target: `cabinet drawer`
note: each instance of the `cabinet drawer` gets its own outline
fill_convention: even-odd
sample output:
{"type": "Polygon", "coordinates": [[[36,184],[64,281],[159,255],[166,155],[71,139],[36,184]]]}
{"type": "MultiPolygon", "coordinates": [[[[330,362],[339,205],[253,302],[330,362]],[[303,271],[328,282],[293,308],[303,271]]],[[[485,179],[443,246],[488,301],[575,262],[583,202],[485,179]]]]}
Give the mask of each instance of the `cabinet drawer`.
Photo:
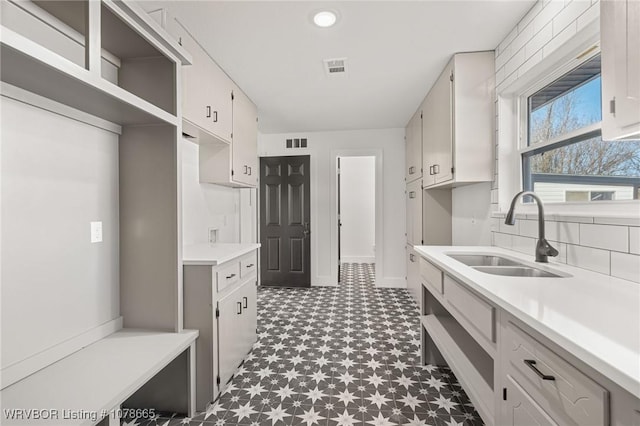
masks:
{"type": "Polygon", "coordinates": [[[237,282],[240,278],[240,265],[238,261],[234,260],[225,265],[220,266],[216,273],[217,291],[219,292],[231,285],[237,282]]]}
{"type": "Polygon", "coordinates": [[[505,355],[511,374],[518,378],[518,382],[559,424],[596,425],[608,425],[608,392],[587,376],[512,323],[508,322],[504,333],[505,355]]]}
{"type": "Polygon", "coordinates": [[[240,260],[240,274],[241,278],[249,277],[254,274],[257,268],[257,256],[255,251],[245,256],[240,260]]]}
{"type": "Polygon", "coordinates": [[[443,294],[443,275],[442,271],[426,260],[421,257],[420,260],[420,275],[423,281],[432,289],[441,294],[443,294]]]}
{"type": "Polygon", "coordinates": [[[465,288],[459,283],[447,275],[444,276],[444,289],[447,301],[457,312],[456,318],[460,321],[466,320],[466,329],[472,327],[490,342],[495,342],[495,308],[465,288]]]}

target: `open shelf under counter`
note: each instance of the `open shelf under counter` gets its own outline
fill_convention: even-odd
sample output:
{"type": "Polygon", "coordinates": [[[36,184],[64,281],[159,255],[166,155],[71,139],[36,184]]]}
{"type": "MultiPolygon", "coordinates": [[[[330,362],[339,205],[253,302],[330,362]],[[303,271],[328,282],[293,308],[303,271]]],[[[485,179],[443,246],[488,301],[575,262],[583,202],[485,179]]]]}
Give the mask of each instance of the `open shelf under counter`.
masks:
{"type": "Polygon", "coordinates": [[[1,79],[5,82],[101,118],[121,125],[142,124],[169,124],[177,126],[179,121],[177,117],[98,76],[57,54],[11,30],[2,26],[0,30],[0,43],[1,79]]]}
{"type": "Polygon", "coordinates": [[[421,316],[421,323],[429,339],[433,341],[439,352],[455,375],[484,421],[492,425],[495,419],[493,379],[494,370],[493,361],[470,337],[462,327],[451,317],[430,314],[421,316]],[[468,353],[479,354],[473,359],[469,358],[468,353]],[[470,347],[474,345],[478,347],[470,347]]]}

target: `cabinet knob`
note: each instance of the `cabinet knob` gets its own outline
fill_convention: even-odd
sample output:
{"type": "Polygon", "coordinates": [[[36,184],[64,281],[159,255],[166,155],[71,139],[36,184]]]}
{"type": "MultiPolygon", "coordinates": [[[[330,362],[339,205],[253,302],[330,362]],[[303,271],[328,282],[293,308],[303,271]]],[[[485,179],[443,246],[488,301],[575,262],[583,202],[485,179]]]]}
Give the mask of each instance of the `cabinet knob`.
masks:
{"type": "Polygon", "coordinates": [[[248,299],[247,297],[243,297],[243,308],[245,308],[245,310],[248,306],[248,299]]]}
{"type": "Polygon", "coordinates": [[[246,264],[246,268],[250,268],[254,266],[254,264],[252,263],[247,265],[246,264]]]}
{"type": "Polygon", "coordinates": [[[409,194],[409,198],[413,199],[414,197],[415,199],[416,195],[415,191],[410,191],[409,194]]]}
{"type": "Polygon", "coordinates": [[[440,165],[436,164],[432,167],[434,167],[434,174],[439,174],[440,172],[439,166],[440,165]]]}
{"type": "Polygon", "coordinates": [[[238,315],[242,314],[242,304],[241,302],[237,302],[237,313],[238,315]]]}
{"type": "Polygon", "coordinates": [[[236,274],[232,274],[227,276],[226,277],[227,280],[232,278],[236,276],[236,274]]]}
{"type": "Polygon", "coordinates": [[[216,123],[218,122],[218,112],[216,111],[214,111],[214,115],[213,122],[216,123]]]}
{"type": "Polygon", "coordinates": [[[206,106],[206,118],[211,118],[211,106],[206,106]]]}
{"type": "Polygon", "coordinates": [[[541,372],[536,366],[536,361],[534,360],[530,360],[526,359],[525,358],[524,363],[535,372],[537,376],[544,380],[554,381],[555,377],[550,375],[546,375],[541,372]]]}
{"type": "Polygon", "coordinates": [[[410,167],[409,168],[409,174],[414,174],[415,172],[415,168],[416,167],[412,166],[410,167]]]}
{"type": "Polygon", "coordinates": [[[415,256],[412,254],[410,254],[410,260],[411,262],[415,262],[415,256]]]}

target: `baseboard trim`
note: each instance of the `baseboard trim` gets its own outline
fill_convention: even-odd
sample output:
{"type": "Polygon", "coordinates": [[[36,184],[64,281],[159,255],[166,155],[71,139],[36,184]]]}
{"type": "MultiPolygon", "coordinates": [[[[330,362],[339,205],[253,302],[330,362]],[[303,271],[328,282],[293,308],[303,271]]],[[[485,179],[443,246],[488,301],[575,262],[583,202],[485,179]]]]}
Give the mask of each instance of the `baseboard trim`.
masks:
{"type": "Polygon", "coordinates": [[[341,259],[341,263],[375,263],[375,257],[364,256],[360,257],[349,257],[343,256],[341,259]]]}
{"type": "Polygon", "coordinates": [[[376,279],[375,286],[382,288],[406,288],[406,281],[404,277],[384,277],[381,279],[376,279]]]}

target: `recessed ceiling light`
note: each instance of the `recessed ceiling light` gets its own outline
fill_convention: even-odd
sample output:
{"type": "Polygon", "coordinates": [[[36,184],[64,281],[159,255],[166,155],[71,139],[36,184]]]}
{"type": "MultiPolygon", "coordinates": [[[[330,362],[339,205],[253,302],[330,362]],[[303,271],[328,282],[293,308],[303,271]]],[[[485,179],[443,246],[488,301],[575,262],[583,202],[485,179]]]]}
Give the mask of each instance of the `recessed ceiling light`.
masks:
{"type": "Polygon", "coordinates": [[[324,28],[333,26],[337,20],[337,16],[335,12],[324,10],[326,11],[321,11],[316,13],[313,18],[313,22],[318,26],[324,28]]]}

